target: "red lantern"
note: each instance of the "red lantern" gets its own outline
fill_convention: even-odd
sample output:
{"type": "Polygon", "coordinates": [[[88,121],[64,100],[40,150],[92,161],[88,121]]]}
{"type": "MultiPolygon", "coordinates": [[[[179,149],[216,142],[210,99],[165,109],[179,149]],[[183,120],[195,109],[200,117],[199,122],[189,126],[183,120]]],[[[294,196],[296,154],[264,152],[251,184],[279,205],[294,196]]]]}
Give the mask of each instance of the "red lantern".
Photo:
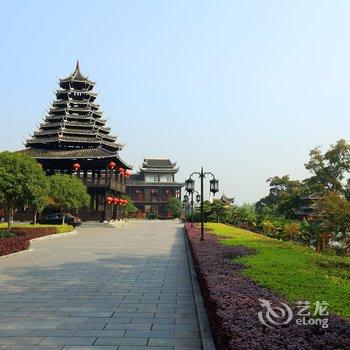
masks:
{"type": "Polygon", "coordinates": [[[114,198],[113,201],[114,204],[118,204],[119,200],[118,198],[114,198]]]}
{"type": "Polygon", "coordinates": [[[125,174],[128,178],[131,174],[129,170],[126,170],[125,173],[125,174]]]}
{"type": "Polygon", "coordinates": [[[73,165],[73,169],[76,171],[78,171],[80,168],[81,167],[79,163],[74,163],[73,165]]]}
{"type": "Polygon", "coordinates": [[[109,161],[108,168],[112,170],[114,169],[116,165],[115,162],[111,161],[110,163],[109,161]]]}
{"type": "Polygon", "coordinates": [[[128,204],[128,200],[124,200],[125,205],[128,204]]]}
{"type": "Polygon", "coordinates": [[[109,197],[106,198],[106,202],[109,204],[111,204],[113,200],[113,198],[109,196],[109,197]]]}
{"type": "Polygon", "coordinates": [[[118,170],[119,173],[121,173],[125,171],[125,169],[121,167],[119,167],[118,170]]]}

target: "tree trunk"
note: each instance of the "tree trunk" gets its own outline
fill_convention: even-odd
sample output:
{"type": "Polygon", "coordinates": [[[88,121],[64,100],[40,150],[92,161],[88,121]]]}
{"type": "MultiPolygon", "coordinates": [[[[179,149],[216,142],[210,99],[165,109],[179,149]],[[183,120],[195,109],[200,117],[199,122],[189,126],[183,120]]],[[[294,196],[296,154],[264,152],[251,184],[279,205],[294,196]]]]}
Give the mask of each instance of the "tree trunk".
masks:
{"type": "Polygon", "coordinates": [[[14,213],[14,205],[12,200],[7,200],[7,202],[6,204],[8,212],[7,213],[8,230],[9,231],[10,231],[12,224],[13,217],[14,213]]]}
{"type": "Polygon", "coordinates": [[[64,207],[61,207],[62,221],[62,225],[66,224],[65,223],[65,215],[66,211],[65,211],[64,207]]]}
{"type": "Polygon", "coordinates": [[[33,222],[34,222],[34,225],[38,224],[37,223],[37,210],[35,210],[33,222]]]}
{"type": "Polygon", "coordinates": [[[8,208],[8,214],[7,212],[8,216],[7,214],[8,218],[7,216],[8,226],[8,230],[12,229],[11,228],[12,222],[12,208],[8,208]]]}

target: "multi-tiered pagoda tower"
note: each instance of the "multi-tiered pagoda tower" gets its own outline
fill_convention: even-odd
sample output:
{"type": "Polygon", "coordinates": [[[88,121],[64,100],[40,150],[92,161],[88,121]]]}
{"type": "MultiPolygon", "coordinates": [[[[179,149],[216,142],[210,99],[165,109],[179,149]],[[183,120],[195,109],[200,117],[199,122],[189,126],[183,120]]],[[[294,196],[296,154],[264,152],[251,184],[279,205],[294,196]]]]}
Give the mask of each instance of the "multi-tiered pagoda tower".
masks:
{"type": "Polygon", "coordinates": [[[130,169],[132,168],[120,159],[119,152],[123,147],[110,132],[110,128],[106,126],[106,121],[102,116],[99,105],[95,103],[96,95],[92,90],[95,84],[80,72],[79,62],[77,62],[76,68],[70,76],[59,81],[60,88],[56,91],[56,98],[39,128],[26,143],[26,149],[21,151],[38,160],[48,175],[59,172],[71,174],[79,177],[86,183],[91,199],[90,208],[79,213],[84,219],[107,220],[117,213],[112,212],[114,207],[106,204],[106,198],[110,196],[115,197],[125,193],[125,178],[122,171],[116,169],[130,169]]]}

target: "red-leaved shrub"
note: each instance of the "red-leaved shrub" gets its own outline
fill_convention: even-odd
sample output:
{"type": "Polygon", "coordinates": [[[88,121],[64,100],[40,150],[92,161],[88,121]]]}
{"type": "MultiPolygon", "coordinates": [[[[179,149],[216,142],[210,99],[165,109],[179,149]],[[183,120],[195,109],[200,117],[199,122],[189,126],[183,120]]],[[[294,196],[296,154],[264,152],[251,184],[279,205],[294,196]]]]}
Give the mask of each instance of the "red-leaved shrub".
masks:
{"type": "Polygon", "coordinates": [[[11,232],[15,233],[17,236],[0,239],[0,256],[9,254],[28,249],[30,244],[31,239],[58,233],[55,227],[32,227],[27,227],[23,228],[19,227],[15,227],[11,228],[11,232]]]}
{"type": "MultiPolygon", "coordinates": [[[[318,326],[300,326],[294,322],[274,328],[269,328],[261,323],[258,318],[258,313],[261,309],[259,299],[269,300],[274,303],[283,302],[289,304],[283,298],[264,288],[242,274],[243,266],[231,260],[235,257],[255,253],[252,250],[242,246],[228,246],[220,244],[216,236],[207,232],[204,241],[200,241],[198,230],[187,225],[186,230],[205,305],[209,318],[215,343],[218,350],[259,350],[263,349],[276,350],[284,349],[311,350],[350,349],[350,324],[342,318],[332,315],[328,316],[329,329],[318,326]]],[[[298,311],[295,307],[291,307],[294,312],[298,311]]]]}

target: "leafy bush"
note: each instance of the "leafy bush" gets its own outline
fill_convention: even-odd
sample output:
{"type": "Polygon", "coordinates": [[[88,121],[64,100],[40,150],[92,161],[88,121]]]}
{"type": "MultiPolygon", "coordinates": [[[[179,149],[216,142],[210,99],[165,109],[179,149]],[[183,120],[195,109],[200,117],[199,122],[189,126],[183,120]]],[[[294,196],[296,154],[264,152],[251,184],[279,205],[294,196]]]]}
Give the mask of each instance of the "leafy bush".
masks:
{"type": "Polygon", "coordinates": [[[9,254],[28,249],[30,244],[31,239],[49,235],[67,232],[72,231],[73,227],[69,225],[35,225],[37,226],[29,225],[20,225],[11,228],[11,231],[0,231],[0,256],[9,254]]]}
{"type": "Polygon", "coordinates": [[[65,224],[66,225],[55,225],[56,233],[64,233],[69,232],[73,230],[74,230],[73,226],[65,224]]]}
{"type": "Polygon", "coordinates": [[[148,215],[148,219],[153,220],[157,219],[157,214],[153,212],[150,212],[148,215]]]}
{"type": "Polygon", "coordinates": [[[171,212],[173,217],[175,218],[179,218],[181,214],[182,205],[180,199],[175,197],[171,197],[168,202],[166,208],[166,210],[171,212]]]}
{"type": "Polygon", "coordinates": [[[290,240],[296,240],[300,235],[301,231],[300,226],[298,222],[292,222],[284,225],[283,230],[284,238],[290,240]]]}
{"type": "Polygon", "coordinates": [[[11,237],[16,235],[15,234],[11,232],[7,231],[0,231],[0,239],[11,237]]]}
{"type": "Polygon", "coordinates": [[[54,234],[58,233],[56,228],[54,226],[42,227],[38,226],[40,227],[31,226],[33,227],[22,227],[18,226],[20,227],[13,227],[11,228],[11,232],[16,234],[33,235],[39,234],[40,235],[47,235],[54,234]]]}

